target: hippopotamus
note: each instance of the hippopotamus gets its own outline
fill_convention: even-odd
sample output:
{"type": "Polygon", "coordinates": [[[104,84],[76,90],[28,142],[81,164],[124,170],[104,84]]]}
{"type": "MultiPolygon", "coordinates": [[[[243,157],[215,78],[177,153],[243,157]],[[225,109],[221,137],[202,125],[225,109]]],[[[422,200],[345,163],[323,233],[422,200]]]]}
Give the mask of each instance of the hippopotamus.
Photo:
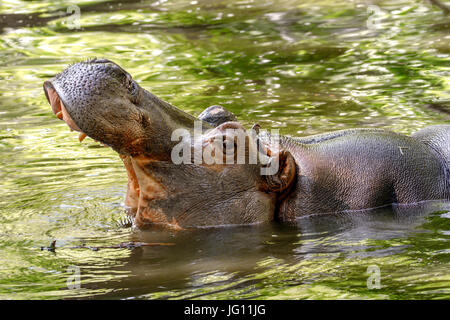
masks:
{"type": "Polygon", "coordinates": [[[122,160],[128,175],[128,185],[124,203],[138,228],[161,227],[178,230],[191,228],[295,221],[304,216],[333,213],[337,214],[388,206],[450,199],[450,124],[428,126],[410,136],[383,129],[359,128],[343,130],[306,137],[293,137],[279,136],[277,148],[272,142],[275,136],[261,133],[258,126],[247,130],[233,114],[220,106],[209,107],[197,118],[160,99],[140,86],[126,70],[110,60],[97,58],[71,65],[53,78],[44,82],[44,92],[55,115],[66,122],[71,129],[80,132],[80,142],[87,136],[115,150],[122,160]],[[188,147],[213,150],[215,156],[236,148],[236,138],[228,136],[229,129],[245,132],[254,131],[246,143],[246,153],[256,145],[267,161],[242,163],[216,162],[174,163],[173,150],[181,142],[173,138],[173,131],[180,129],[192,134],[197,121],[202,124],[200,134],[196,139],[186,140],[188,147]],[[274,172],[262,175],[261,170],[276,161],[277,165],[274,172]],[[225,140],[221,151],[212,138],[219,136],[225,140]]]}

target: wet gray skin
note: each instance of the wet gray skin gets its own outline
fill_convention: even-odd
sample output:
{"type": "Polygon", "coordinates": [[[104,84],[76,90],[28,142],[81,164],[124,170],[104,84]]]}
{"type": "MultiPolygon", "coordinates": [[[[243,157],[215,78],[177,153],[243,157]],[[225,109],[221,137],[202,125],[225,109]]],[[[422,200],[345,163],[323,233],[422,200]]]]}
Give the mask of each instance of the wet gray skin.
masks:
{"type": "MultiPolygon", "coordinates": [[[[54,113],[73,129],[111,147],[119,153],[127,170],[129,181],[125,203],[133,214],[137,227],[162,226],[176,229],[194,227],[258,223],[272,221],[289,221],[305,215],[368,209],[398,203],[416,203],[424,200],[450,199],[450,178],[449,167],[450,125],[437,126],[424,129],[411,137],[380,129],[354,129],[301,138],[280,138],[280,151],[275,148],[269,135],[260,135],[258,139],[265,146],[264,151],[271,161],[279,162],[279,170],[274,175],[260,175],[262,164],[174,164],[171,159],[172,148],[180,142],[170,140],[173,130],[181,128],[193,132],[195,118],[163,101],[139,86],[126,71],[111,61],[95,59],[72,65],[54,78],[44,83],[44,90],[54,113]]],[[[211,147],[211,136],[222,135],[227,141],[227,129],[246,130],[235,119],[234,115],[221,107],[212,106],[200,115],[204,129],[201,139],[202,148],[211,147]]]]}

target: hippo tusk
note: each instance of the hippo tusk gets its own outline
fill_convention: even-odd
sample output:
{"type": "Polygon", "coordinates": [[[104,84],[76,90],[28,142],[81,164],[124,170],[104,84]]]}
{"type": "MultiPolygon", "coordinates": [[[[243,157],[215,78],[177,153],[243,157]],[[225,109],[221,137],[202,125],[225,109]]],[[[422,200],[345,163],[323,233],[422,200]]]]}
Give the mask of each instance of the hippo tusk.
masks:
{"type": "Polygon", "coordinates": [[[87,135],[85,133],[81,132],[79,135],[79,137],[78,137],[80,142],[81,142],[85,139],[87,135]]]}

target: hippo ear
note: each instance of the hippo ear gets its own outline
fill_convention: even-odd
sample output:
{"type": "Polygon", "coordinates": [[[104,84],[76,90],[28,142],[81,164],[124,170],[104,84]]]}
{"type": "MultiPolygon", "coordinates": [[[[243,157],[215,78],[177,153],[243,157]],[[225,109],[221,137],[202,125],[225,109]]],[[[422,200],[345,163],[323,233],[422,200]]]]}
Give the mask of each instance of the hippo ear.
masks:
{"type": "MultiPolygon", "coordinates": [[[[272,174],[263,175],[264,179],[263,189],[267,192],[274,192],[279,193],[284,191],[291,187],[294,184],[296,176],[296,164],[294,159],[290,152],[286,150],[280,150],[280,152],[270,157],[269,162],[266,167],[271,168],[278,168],[278,170],[272,174]]],[[[270,170],[267,172],[270,173],[270,170]]]]}
{"type": "Polygon", "coordinates": [[[198,117],[198,119],[206,122],[215,127],[216,127],[223,123],[233,121],[237,121],[237,119],[235,115],[221,106],[217,105],[213,105],[204,110],[198,117]]]}

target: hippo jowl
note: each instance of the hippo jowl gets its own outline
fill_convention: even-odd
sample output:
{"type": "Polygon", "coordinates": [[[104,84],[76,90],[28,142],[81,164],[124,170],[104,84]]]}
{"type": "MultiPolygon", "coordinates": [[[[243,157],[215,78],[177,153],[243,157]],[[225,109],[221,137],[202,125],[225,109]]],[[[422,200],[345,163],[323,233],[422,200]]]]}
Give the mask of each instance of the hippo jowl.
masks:
{"type": "MultiPolygon", "coordinates": [[[[381,129],[353,129],[300,138],[279,137],[276,149],[266,137],[256,135],[253,139],[264,145],[263,151],[268,160],[277,162],[277,171],[269,175],[261,175],[261,168],[268,163],[174,163],[171,158],[172,149],[178,144],[171,137],[174,130],[182,128],[189,132],[193,130],[195,121],[202,121],[203,134],[200,138],[201,147],[217,151],[210,136],[221,136],[224,141],[235,141],[233,137],[227,137],[229,130],[247,131],[236,119],[233,114],[220,107],[207,108],[198,119],[180,110],[140,87],[124,69],[107,59],[95,59],[72,65],[44,84],[44,91],[54,113],[72,129],[80,132],[80,140],[88,136],[114,149],[123,161],[128,174],[128,188],[125,202],[139,227],[155,225],[179,229],[192,227],[258,223],[268,221],[290,221],[305,215],[342,212],[373,208],[397,203],[404,204],[429,200],[450,199],[450,125],[430,126],[409,136],[381,129]]],[[[245,147],[250,148],[252,140],[245,147]]]]}

